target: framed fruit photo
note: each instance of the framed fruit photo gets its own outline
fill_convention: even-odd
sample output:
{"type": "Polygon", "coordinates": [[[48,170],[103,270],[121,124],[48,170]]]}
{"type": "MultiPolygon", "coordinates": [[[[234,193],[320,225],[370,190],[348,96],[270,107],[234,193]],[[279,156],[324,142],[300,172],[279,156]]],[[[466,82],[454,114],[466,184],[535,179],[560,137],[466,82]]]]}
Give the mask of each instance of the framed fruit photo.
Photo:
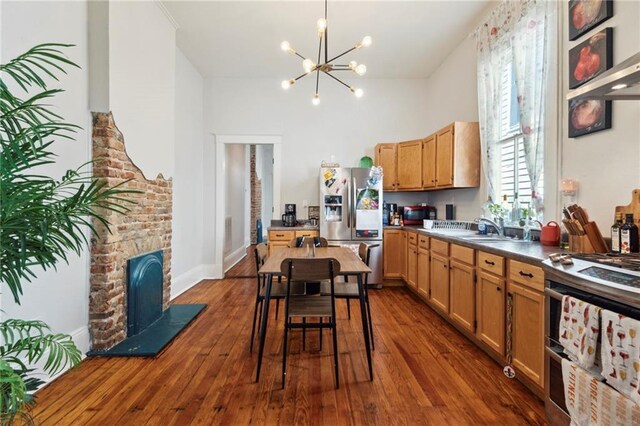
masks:
{"type": "Polygon", "coordinates": [[[597,76],[612,67],[613,62],[612,45],[612,28],[608,27],[596,33],[581,43],[569,50],[569,85],[570,89],[576,88],[597,76]]]}
{"type": "Polygon", "coordinates": [[[569,40],[575,40],[599,24],[605,21],[613,16],[613,0],[569,0],[569,20],[568,24],[569,30],[569,40]]]}
{"type": "Polygon", "coordinates": [[[610,101],[591,99],[577,99],[569,101],[568,114],[568,134],[569,138],[573,138],[585,135],[599,131],[611,128],[611,118],[612,102],[610,101]]]}

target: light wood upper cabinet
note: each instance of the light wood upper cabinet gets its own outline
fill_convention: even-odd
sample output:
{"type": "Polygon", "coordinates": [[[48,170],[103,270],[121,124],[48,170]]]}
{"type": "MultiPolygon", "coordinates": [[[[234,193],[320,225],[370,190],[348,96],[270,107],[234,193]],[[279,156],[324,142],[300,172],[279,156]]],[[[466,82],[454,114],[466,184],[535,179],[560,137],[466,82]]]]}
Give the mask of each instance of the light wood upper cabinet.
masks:
{"type": "Polygon", "coordinates": [[[383,190],[396,190],[398,185],[397,180],[397,143],[382,143],[377,145],[376,144],[375,157],[375,164],[382,167],[384,175],[383,182],[383,190]]]}
{"type": "Polygon", "coordinates": [[[384,278],[400,278],[405,274],[404,270],[406,269],[405,263],[406,239],[402,237],[406,235],[406,231],[395,229],[385,229],[383,235],[383,247],[384,257],[383,262],[384,274],[384,278]]]}
{"type": "Polygon", "coordinates": [[[434,160],[436,157],[436,135],[431,135],[423,140],[422,161],[422,184],[423,188],[428,189],[435,188],[436,184],[435,180],[436,178],[436,169],[434,160]]]}
{"type": "Polygon", "coordinates": [[[397,189],[402,190],[418,190],[422,189],[422,140],[416,140],[399,143],[397,147],[397,180],[398,182],[397,189]]]}
{"type": "Polygon", "coordinates": [[[431,188],[440,189],[451,188],[478,187],[480,180],[480,149],[479,126],[477,122],[455,122],[440,130],[433,135],[425,139],[423,151],[423,183],[431,188]]]}
{"type": "Polygon", "coordinates": [[[436,156],[435,160],[436,180],[436,187],[453,186],[454,180],[454,135],[455,125],[451,125],[438,132],[436,136],[436,156]]]}
{"type": "Polygon", "coordinates": [[[477,122],[454,122],[423,139],[397,143],[385,143],[376,145],[376,164],[382,166],[384,170],[384,190],[407,191],[478,187],[480,182],[480,147],[479,126],[477,122]]]}

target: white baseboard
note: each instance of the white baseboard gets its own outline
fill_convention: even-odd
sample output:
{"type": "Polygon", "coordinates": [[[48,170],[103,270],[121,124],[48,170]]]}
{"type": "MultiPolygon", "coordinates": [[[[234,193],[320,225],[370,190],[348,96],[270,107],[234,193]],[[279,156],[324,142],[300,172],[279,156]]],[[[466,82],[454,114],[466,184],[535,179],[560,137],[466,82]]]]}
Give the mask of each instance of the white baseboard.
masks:
{"type": "Polygon", "coordinates": [[[222,279],[224,276],[222,270],[222,265],[218,264],[206,264],[204,265],[203,266],[204,274],[203,279],[222,279]]]}
{"type": "Polygon", "coordinates": [[[224,273],[230,269],[243,259],[246,255],[247,251],[246,247],[242,246],[236,250],[225,257],[224,262],[225,265],[230,265],[226,267],[224,273]]]}
{"type": "Polygon", "coordinates": [[[199,265],[176,277],[172,280],[171,287],[171,291],[170,300],[172,300],[191,288],[205,278],[205,265],[199,265]]]}
{"type": "MultiPolygon", "coordinates": [[[[77,348],[80,350],[82,359],[86,358],[86,354],[89,350],[90,346],[90,335],[88,325],[77,329],[69,334],[72,338],[77,348]]],[[[47,375],[42,368],[45,362],[41,360],[40,362],[34,365],[37,369],[31,374],[36,376],[40,379],[44,381],[44,383],[39,389],[54,381],[57,378],[69,370],[68,366],[63,370],[52,376],[47,375]]]]}

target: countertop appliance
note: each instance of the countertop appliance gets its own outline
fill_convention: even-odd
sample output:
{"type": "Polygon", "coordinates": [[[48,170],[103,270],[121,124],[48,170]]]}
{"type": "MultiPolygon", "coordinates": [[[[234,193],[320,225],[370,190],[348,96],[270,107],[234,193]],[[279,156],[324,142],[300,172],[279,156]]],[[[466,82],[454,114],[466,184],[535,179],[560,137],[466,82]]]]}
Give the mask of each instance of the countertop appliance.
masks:
{"type": "Polygon", "coordinates": [[[562,368],[562,358],[566,358],[558,338],[560,318],[562,314],[561,300],[563,295],[568,295],[617,313],[640,320],[640,254],[615,255],[617,254],[580,253],[571,255],[572,263],[564,264],[547,260],[543,261],[545,276],[545,376],[546,393],[545,398],[545,409],[547,418],[552,425],[568,425],[570,421],[565,404],[562,368]]]}
{"type": "Polygon", "coordinates": [[[437,214],[436,208],[432,206],[427,206],[418,205],[414,206],[405,206],[403,212],[403,221],[405,225],[422,225],[424,220],[435,220],[437,214]]]}
{"type": "Polygon", "coordinates": [[[378,177],[373,173],[371,168],[354,168],[324,167],[320,170],[320,235],[328,240],[329,244],[347,246],[351,248],[357,253],[357,248],[360,242],[380,245],[371,250],[370,265],[372,272],[369,277],[369,284],[380,284],[383,280],[382,268],[383,264],[382,246],[383,228],[382,224],[383,200],[382,177],[378,177]]]}
{"type": "Polygon", "coordinates": [[[282,216],[282,224],[283,226],[292,227],[297,225],[296,210],[296,205],[294,204],[285,204],[285,212],[282,216]]]}

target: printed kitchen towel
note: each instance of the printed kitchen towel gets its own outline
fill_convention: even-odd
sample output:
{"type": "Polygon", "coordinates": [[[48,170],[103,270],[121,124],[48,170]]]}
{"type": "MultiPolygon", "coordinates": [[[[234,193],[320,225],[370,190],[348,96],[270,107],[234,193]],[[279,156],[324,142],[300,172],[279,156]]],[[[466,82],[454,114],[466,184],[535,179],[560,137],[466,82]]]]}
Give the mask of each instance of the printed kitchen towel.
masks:
{"type": "Polygon", "coordinates": [[[639,385],[640,375],[640,353],[639,349],[640,341],[638,334],[640,330],[640,321],[606,310],[601,310],[603,335],[601,341],[601,355],[602,375],[609,384],[636,402],[640,404],[640,389],[639,385]]]}
{"type": "Polygon", "coordinates": [[[570,360],[562,359],[562,369],[566,407],[571,418],[571,426],[583,426],[636,425],[640,424],[640,405],[635,403],[606,384],[601,382],[596,378],[570,360]]]}
{"type": "Polygon", "coordinates": [[[559,326],[559,339],[564,348],[564,352],[568,355],[570,359],[587,370],[593,366],[596,356],[596,347],[600,330],[600,314],[601,308],[578,299],[565,295],[562,299],[562,313],[559,326]]]}

